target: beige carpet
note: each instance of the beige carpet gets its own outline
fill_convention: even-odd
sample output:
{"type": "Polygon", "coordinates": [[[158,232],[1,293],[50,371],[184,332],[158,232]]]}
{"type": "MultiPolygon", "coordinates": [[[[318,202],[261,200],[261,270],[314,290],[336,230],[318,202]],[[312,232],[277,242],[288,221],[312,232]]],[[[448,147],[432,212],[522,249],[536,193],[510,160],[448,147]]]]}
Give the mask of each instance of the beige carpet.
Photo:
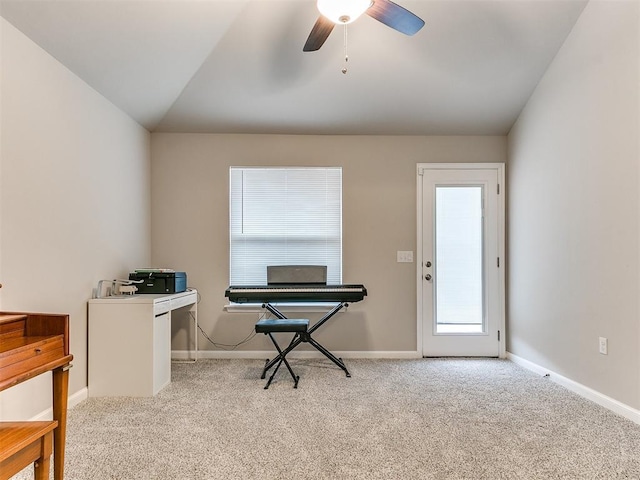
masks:
{"type": "MultiPolygon", "coordinates": [[[[288,372],[283,367],[268,391],[263,389],[260,360],[202,360],[195,364],[173,364],[173,383],[153,398],[142,399],[126,398],[90,399],[69,411],[66,478],[70,480],[132,479],[545,479],[640,479],[640,427],[506,360],[484,359],[346,360],[352,379],[326,360],[292,360],[292,367],[301,377],[298,390],[294,390],[288,372]]],[[[32,478],[24,472],[15,478],[32,478]]]]}

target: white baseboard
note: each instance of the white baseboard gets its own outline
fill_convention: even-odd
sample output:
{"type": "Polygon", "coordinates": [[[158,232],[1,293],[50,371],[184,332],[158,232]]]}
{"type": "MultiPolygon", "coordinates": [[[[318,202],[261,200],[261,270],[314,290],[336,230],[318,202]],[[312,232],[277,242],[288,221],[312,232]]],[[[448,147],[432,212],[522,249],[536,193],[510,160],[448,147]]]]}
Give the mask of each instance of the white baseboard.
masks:
{"type": "MultiPolygon", "coordinates": [[[[340,351],[331,353],[340,358],[387,359],[415,359],[422,357],[417,351],[340,351]]],[[[274,350],[262,351],[229,351],[219,350],[217,351],[208,350],[198,352],[198,359],[259,359],[272,358],[274,355],[274,350]]],[[[324,358],[322,354],[314,350],[297,350],[288,354],[287,358],[324,358]]],[[[193,359],[194,355],[193,351],[172,351],[172,358],[180,361],[193,359]]]]}
{"type": "Polygon", "coordinates": [[[543,367],[511,353],[507,351],[507,358],[517,364],[542,376],[549,376],[550,380],[599,405],[627,418],[637,424],[640,424],[640,411],[634,408],[605,395],[599,392],[543,367]]]}
{"type": "MultiPolygon", "coordinates": [[[[79,404],[88,398],[88,388],[84,386],[84,388],[75,393],[68,397],[68,409],[72,408],[79,404]]],[[[53,412],[52,408],[49,408],[31,418],[30,421],[42,421],[51,420],[53,417],[53,412]]]]}

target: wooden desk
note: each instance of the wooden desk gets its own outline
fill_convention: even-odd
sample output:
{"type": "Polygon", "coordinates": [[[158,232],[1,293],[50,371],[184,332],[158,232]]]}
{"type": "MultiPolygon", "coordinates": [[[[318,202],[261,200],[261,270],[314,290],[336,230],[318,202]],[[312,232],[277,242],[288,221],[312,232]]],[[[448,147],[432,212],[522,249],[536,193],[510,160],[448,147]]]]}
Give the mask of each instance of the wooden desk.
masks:
{"type": "MultiPolygon", "coordinates": [[[[63,480],[64,470],[64,449],[65,445],[68,391],[68,370],[73,357],[69,352],[69,316],[64,314],[52,314],[13,312],[0,312],[0,392],[48,371],[52,371],[53,405],[53,420],[57,422],[53,437],[54,442],[54,480],[63,480]]],[[[10,447],[3,445],[3,449],[10,447]]]]}

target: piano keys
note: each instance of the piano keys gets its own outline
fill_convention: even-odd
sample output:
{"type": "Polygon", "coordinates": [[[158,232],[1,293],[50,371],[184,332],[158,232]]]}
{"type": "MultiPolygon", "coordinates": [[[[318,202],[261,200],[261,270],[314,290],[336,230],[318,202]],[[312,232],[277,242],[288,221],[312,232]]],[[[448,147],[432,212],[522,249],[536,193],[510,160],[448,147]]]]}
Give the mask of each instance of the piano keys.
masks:
{"type": "Polygon", "coordinates": [[[229,286],[225,293],[229,300],[236,303],[267,303],[288,302],[292,303],[299,302],[347,302],[351,303],[361,301],[368,294],[364,285],[358,284],[332,285],[302,284],[276,284],[278,285],[254,286],[229,286]]]}

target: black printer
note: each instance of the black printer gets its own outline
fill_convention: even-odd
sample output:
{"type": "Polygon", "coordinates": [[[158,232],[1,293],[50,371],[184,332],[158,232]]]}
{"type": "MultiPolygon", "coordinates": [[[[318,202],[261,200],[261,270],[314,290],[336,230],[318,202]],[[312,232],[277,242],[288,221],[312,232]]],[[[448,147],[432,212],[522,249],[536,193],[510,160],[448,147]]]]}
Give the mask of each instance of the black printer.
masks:
{"type": "Polygon", "coordinates": [[[161,294],[165,293],[172,294],[186,291],[187,285],[187,277],[185,272],[178,272],[168,269],[139,269],[129,274],[129,280],[136,281],[135,285],[138,289],[136,293],[141,294],[161,294]],[[141,279],[143,281],[138,283],[141,279]]]}

